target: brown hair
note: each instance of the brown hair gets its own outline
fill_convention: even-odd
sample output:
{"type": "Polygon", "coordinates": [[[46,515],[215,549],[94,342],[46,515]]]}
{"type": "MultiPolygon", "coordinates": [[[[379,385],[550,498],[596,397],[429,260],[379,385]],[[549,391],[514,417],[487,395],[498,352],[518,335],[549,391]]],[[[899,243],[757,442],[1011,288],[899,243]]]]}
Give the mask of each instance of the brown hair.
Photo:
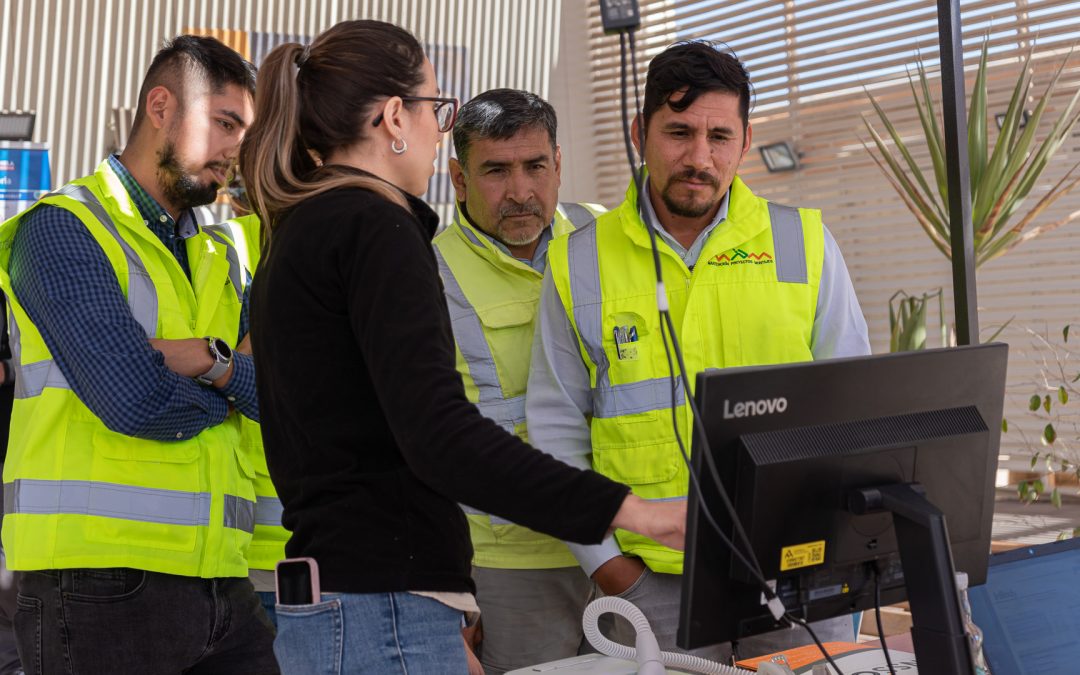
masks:
{"type": "Polygon", "coordinates": [[[355,20],[339,23],[317,36],[308,48],[296,43],[283,44],[272,51],[259,68],[255,101],[255,121],[246,134],[240,150],[240,164],[250,204],[263,223],[263,248],[267,247],[280,214],[305,199],[341,187],[358,187],[373,191],[389,201],[408,209],[404,194],[390,184],[379,179],[321,165],[321,160],[334,150],[356,144],[365,138],[364,130],[373,105],[382,97],[412,95],[422,83],[425,55],[418,41],[408,31],[389,23],[371,20],[355,20]]]}

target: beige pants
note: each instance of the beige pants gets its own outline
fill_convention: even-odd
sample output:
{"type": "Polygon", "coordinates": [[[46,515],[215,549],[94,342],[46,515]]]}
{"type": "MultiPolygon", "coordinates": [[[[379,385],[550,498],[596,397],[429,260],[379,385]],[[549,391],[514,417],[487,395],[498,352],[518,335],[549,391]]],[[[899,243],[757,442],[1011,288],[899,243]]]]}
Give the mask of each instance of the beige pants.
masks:
{"type": "Polygon", "coordinates": [[[536,570],[501,569],[474,567],[471,574],[477,586],[476,599],[481,611],[483,639],[478,655],[487,675],[500,675],[506,671],[579,655],[584,643],[581,621],[585,606],[593,599],[594,585],[581,568],[576,567],[536,570]]]}

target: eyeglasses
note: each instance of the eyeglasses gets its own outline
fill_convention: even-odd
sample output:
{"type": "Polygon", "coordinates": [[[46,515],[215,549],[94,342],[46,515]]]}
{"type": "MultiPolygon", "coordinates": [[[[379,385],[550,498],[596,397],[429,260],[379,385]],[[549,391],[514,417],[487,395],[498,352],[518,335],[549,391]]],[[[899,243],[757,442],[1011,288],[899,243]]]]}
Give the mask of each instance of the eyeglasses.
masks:
{"type": "MultiPolygon", "coordinates": [[[[403,101],[420,102],[426,101],[435,102],[434,111],[439,127],[439,131],[443,133],[450,131],[453,127],[456,120],[459,103],[457,98],[400,96],[403,101]]],[[[383,121],[384,117],[382,112],[372,121],[372,126],[376,127],[383,121]]]]}

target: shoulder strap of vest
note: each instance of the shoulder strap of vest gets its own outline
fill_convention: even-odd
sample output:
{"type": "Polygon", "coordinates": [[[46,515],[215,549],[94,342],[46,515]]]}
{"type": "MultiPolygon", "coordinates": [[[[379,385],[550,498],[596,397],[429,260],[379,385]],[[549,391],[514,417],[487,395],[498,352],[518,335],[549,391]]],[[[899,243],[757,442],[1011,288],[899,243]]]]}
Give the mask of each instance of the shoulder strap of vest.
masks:
{"type": "Polygon", "coordinates": [[[232,233],[227,230],[226,224],[202,225],[202,231],[224,247],[229,265],[229,275],[238,299],[242,300],[245,286],[245,280],[244,267],[240,260],[238,251],[230,238],[232,233]]]}
{"type": "Polygon", "coordinates": [[[808,277],[804,236],[801,217],[797,208],[769,202],[768,206],[774,245],[775,269],[778,282],[808,284],[808,277]]]}
{"type": "Polygon", "coordinates": [[[478,391],[477,407],[484,416],[493,420],[512,434],[516,426],[525,421],[525,396],[504,398],[503,391],[494,357],[484,332],[484,328],[440,249],[436,246],[434,250],[444,287],[454,338],[460,351],[468,366],[469,372],[478,391]]]}
{"type": "Polygon", "coordinates": [[[560,202],[559,206],[563,211],[566,216],[576,229],[582,228],[595,220],[595,216],[586,208],[578,203],[568,202],[560,202]]]}
{"type": "Polygon", "coordinates": [[[158,302],[156,290],[152,280],[142,260],[126,240],[121,237],[116,225],[96,195],[87,186],[69,183],[43,197],[62,196],[78,202],[88,209],[95,218],[116,242],[123,252],[128,265],[128,278],[127,301],[135,319],[146,331],[148,336],[154,336],[156,332],[158,302]]]}

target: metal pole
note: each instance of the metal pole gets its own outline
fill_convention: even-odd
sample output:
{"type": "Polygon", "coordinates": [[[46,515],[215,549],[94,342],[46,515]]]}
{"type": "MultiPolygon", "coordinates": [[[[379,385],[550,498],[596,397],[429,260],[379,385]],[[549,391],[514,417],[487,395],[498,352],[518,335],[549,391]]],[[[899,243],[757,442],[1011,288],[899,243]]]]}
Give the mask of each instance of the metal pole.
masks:
{"type": "Polygon", "coordinates": [[[945,153],[949,202],[949,211],[953,276],[954,314],[958,345],[977,344],[979,332],[977,306],[973,230],[971,216],[969,165],[967,150],[967,130],[959,0],[937,0],[938,15],[945,153]]]}

